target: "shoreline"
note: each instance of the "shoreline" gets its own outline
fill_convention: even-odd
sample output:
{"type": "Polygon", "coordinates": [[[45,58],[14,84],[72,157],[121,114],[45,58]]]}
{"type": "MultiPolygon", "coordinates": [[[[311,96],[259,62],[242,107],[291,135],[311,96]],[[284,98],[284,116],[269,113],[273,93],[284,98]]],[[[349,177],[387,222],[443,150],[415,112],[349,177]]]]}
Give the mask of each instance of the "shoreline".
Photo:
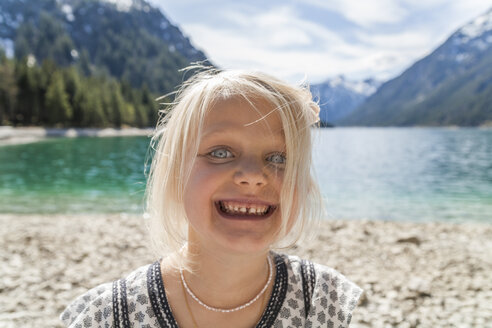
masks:
{"type": "MultiPolygon", "coordinates": [[[[144,128],[127,127],[121,128],[56,128],[34,127],[22,127],[0,126],[0,146],[24,144],[42,141],[51,138],[57,138],[64,137],[68,138],[85,137],[103,137],[136,136],[145,136],[150,137],[154,131],[154,127],[144,128]]],[[[492,130],[492,125],[481,125],[483,126],[471,127],[449,126],[423,126],[401,127],[377,127],[355,126],[335,126],[331,128],[340,129],[351,129],[355,128],[359,129],[363,128],[372,129],[406,129],[410,128],[423,129],[435,129],[435,128],[451,130],[467,129],[492,130]]]]}
{"type": "MultiPolygon", "coordinates": [[[[360,303],[354,312],[351,327],[454,327],[485,327],[492,319],[492,279],[490,275],[492,271],[492,223],[413,223],[407,222],[330,220],[321,222],[314,238],[298,244],[285,252],[335,268],[365,290],[360,303]]],[[[0,316],[0,327],[34,326],[39,327],[62,327],[57,316],[71,300],[96,285],[123,277],[137,267],[153,262],[157,257],[148,249],[145,221],[141,216],[124,214],[64,215],[30,215],[0,214],[0,224],[4,227],[0,232],[0,273],[3,278],[0,282],[0,306],[3,310],[0,316]]]]}
{"type": "Polygon", "coordinates": [[[33,127],[24,127],[16,128],[9,126],[0,126],[0,146],[9,145],[16,145],[37,142],[51,138],[58,138],[63,137],[67,138],[86,137],[108,137],[131,136],[151,136],[155,128],[136,128],[132,127],[120,128],[55,128],[33,127]]]}

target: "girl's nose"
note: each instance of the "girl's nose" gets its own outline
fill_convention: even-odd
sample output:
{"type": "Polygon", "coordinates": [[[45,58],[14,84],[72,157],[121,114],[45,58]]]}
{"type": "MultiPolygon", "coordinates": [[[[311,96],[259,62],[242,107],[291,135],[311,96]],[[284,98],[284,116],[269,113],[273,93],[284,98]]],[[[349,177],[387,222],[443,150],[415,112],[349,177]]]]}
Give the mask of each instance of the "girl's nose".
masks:
{"type": "Polygon", "coordinates": [[[243,159],[239,164],[234,175],[234,182],[239,185],[244,186],[255,187],[259,187],[263,186],[267,184],[267,175],[265,172],[265,167],[263,162],[258,160],[252,159],[243,159]]]}

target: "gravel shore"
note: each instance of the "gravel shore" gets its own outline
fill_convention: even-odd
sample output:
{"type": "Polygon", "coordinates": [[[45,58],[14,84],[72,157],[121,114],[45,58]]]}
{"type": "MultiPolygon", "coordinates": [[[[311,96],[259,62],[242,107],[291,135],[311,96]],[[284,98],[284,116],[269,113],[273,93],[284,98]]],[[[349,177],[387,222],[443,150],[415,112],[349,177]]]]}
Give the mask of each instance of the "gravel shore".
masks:
{"type": "MultiPolygon", "coordinates": [[[[492,225],[475,223],[459,224],[437,223],[402,223],[375,221],[328,221],[322,223],[316,238],[296,247],[288,252],[335,268],[363,288],[365,292],[358,307],[354,313],[351,327],[492,327],[492,225]]],[[[57,316],[71,300],[95,285],[122,277],[134,269],[156,259],[147,248],[146,233],[142,218],[128,215],[26,216],[5,214],[0,216],[0,327],[62,327],[57,316]]]]}
{"type": "Polygon", "coordinates": [[[66,137],[70,138],[77,137],[107,137],[130,136],[150,136],[154,130],[153,128],[142,129],[136,128],[123,128],[119,129],[109,128],[100,129],[96,128],[54,128],[32,127],[16,128],[8,126],[0,126],[0,146],[30,143],[44,140],[48,138],[66,137]]]}

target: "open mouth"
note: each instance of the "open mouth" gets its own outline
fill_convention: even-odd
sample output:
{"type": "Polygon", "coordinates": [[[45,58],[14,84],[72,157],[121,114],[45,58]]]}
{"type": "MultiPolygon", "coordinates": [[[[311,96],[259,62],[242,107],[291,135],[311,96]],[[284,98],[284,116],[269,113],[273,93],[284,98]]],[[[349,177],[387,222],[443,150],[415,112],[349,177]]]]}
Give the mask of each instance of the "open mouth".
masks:
{"type": "Polygon", "coordinates": [[[232,201],[216,201],[215,204],[217,209],[221,215],[228,218],[247,219],[261,219],[269,217],[276,210],[276,206],[272,205],[262,204],[248,203],[244,203],[232,201]]]}

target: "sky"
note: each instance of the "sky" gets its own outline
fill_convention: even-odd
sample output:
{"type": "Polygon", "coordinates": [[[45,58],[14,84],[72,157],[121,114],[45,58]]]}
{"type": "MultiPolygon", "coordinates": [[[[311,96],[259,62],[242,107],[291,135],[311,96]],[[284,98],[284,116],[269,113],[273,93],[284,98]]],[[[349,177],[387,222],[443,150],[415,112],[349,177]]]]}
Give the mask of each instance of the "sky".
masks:
{"type": "Polygon", "coordinates": [[[274,0],[229,0],[150,0],[151,3],[159,7],[170,21],[179,26],[186,36],[190,38],[193,45],[203,51],[214,64],[224,69],[251,69],[260,70],[295,83],[306,80],[311,83],[318,83],[342,74],[350,80],[374,78],[384,81],[396,77],[417,60],[429,54],[459,28],[492,7],[492,0],[373,0],[369,1],[351,0],[306,0],[302,1],[274,0]]]}

